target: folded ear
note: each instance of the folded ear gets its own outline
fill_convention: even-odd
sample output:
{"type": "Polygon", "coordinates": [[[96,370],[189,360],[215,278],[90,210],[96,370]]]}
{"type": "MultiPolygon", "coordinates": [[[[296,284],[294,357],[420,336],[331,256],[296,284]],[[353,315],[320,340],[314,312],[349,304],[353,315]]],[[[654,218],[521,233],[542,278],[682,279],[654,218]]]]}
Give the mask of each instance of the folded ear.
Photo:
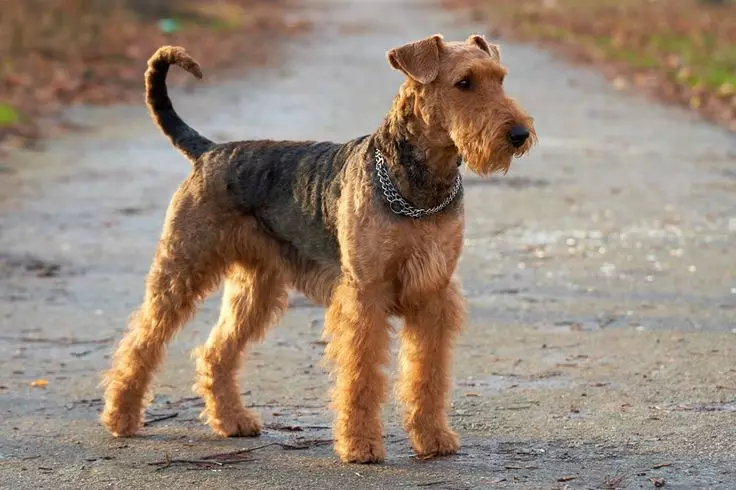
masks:
{"type": "Polygon", "coordinates": [[[495,44],[490,44],[486,41],[484,37],[479,35],[472,35],[465,41],[469,44],[477,45],[481,49],[489,54],[493,58],[497,61],[500,61],[500,47],[495,44]]]}
{"type": "Polygon", "coordinates": [[[387,52],[387,57],[390,64],[393,68],[403,72],[408,77],[420,83],[425,84],[430,83],[436,79],[439,71],[439,53],[443,38],[441,35],[437,34],[393,49],[387,52]]]}

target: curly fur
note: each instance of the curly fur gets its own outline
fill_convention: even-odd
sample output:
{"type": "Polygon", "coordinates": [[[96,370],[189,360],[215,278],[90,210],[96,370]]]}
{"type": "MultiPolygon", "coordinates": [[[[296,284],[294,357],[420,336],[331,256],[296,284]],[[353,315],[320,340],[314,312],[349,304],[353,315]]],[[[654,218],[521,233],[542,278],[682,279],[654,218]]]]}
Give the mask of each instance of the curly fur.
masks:
{"type": "Polygon", "coordinates": [[[479,175],[508,170],[512,158],[527,153],[536,140],[532,119],[504,93],[500,50],[479,36],[450,44],[437,35],[393,49],[387,55],[390,64],[407,76],[390,110],[375,132],[341,144],[328,142],[245,141],[216,144],[193,130],[176,114],[166,91],[165,78],[169,65],[176,64],[201,78],[200,66],[180,47],[163,47],[151,58],[146,76],[146,103],[160,129],[194,166],[172,198],[146,283],[145,298],[115,352],[110,369],[104,374],[105,404],[101,421],[114,436],[132,436],[140,430],[152,377],[163,360],[165,346],[194,314],[196,306],[224,280],[226,286],[219,319],[205,344],[194,351],[197,379],[194,388],[206,403],[201,417],[221,436],[257,436],[262,428],[258,416],[244,407],[240,394],[238,374],[248,345],[260,341],[286,308],[288,290],[294,288],[327,307],[325,336],[329,341],[325,354],[334,375],[335,449],[343,462],[381,462],[385,456],[381,415],[389,387],[385,369],[389,363],[390,315],[403,317],[397,396],[405,408],[404,423],[417,454],[427,456],[455,453],[460,444],[447,419],[452,346],[464,323],[465,308],[461,290],[453,275],[462,249],[464,225],[462,193],[440,213],[415,220],[393,214],[379,189],[373,157],[376,148],[384,153],[389,174],[402,195],[417,206],[431,207],[445,196],[456,179],[460,157],[479,175]],[[521,125],[530,135],[522,145],[511,145],[509,129],[521,125]],[[472,81],[468,87],[458,89],[457,80],[465,76],[472,81]]]}

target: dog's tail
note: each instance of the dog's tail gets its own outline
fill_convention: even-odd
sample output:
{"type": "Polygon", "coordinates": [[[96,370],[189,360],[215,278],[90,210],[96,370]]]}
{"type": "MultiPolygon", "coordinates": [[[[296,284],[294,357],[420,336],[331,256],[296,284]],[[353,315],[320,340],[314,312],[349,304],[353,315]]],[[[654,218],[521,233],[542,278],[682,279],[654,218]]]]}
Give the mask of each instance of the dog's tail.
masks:
{"type": "Polygon", "coordinates": [[[195,160],[216,144],[204,137],[184,122],[175,111],[169,97],[166,85],[166,78],[170,65],[177,65],[194,75],[198,79],[202,79],[202,72],[197,62],[181,47],[163,46],[148,60],[148,67],[145,74],[146,96],[146,104],[154,120],[175,147],[191,160],[195,160]]]}

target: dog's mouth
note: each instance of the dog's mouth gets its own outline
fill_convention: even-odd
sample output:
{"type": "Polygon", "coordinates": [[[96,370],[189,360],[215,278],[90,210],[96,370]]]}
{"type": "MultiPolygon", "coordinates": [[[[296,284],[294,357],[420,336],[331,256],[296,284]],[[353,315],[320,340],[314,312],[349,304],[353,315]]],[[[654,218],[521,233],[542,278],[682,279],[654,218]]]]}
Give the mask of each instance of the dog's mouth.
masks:
{"type": "Polygon", "coordinates": [[[492,139],[487,144],[482,146],[474,142],[468,145],[464,145],[460,149],[460,153],[463,161],[470,170],[481,176],[485,176],[497,173],[506,174],[509,170],[514,158],[519,158],[528,154],[536,142],[536,135],[531,132],[529,136],[522,144],[515,144],[505,140],[492,139]]]}
{"type": "Polygon", "coordinates": [[[514,158],[519,158],[527,154],[537,142],[537,137],[532,118],[522,113],[511,117],[504,114],[495,115],[489,124],[479,126],[468,131],[460,130],[450,134],[468,168],[475,173],[481,176],[485,176],[496,173],[507,174],[514,158]]]}

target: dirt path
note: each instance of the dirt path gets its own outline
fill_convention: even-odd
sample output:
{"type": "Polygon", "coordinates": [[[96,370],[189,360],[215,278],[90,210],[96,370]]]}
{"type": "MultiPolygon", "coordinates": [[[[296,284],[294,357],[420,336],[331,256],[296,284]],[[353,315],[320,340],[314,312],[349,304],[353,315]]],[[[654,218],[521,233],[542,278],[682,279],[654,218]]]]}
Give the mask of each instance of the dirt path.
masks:
{"type": "MultiPolygon", "coordinates": [[[[411,453],[392,404],[387,408],[389,456],[386,465],[367,467],[338,465],[329,445],[314,443],[329,438],[328,377],[319,366],[322,312],[296,296],[287,316],[249,356],[242,383],[247,401],[261,411],[268,430],[259,440],[217,439],[197,419],[201,404],[192,394],[193,367],[188,351],[203,341],[217,314],[217,297],[210,299],[170,348],[149,415],[153,421],[137,439],[113,440],[96,421],[100,406],[97,374],[108,365],[108,355],[142,293],[143,282],[170,196],[189,168],[153,127],[142,107],[76,111],[75,118],[97,129],[53,142],[46,153],[22,154],[0,174],[0,418],[0,488],[565,488],[652,488],[659,477],[671,488],[736,488],[736,142],[733,136],[681,112],[615,93],[598,74],[569,67],[536,49],[503,43],[502,55],[510,70],[507,86],[537,118],[541,144],[531,157],[518,161],[508,176],[482,181],[469,174],[466,179],[467,240],[459,270],[472,307],[469,324],[458,345],[452,421],[464,440],[463,454],[442,460],[416,461],[411,453]],[[272,445],[246,454],[252,461],[229,465],[175,464],[157,471],[150,463],[166,459],[199,459],[210,454],[255,447],[272,442],[303,444],[302,451],[272,445]],[[41,377],[49,381],[45,389],[28,385],[41,377]]],[[[191,124],[216,139],[265,137],[343,140],[375,129],[401,78],[388,68],[383,53],[392,46],[436,32],[459,40],[480,28],[422,2],[309,1],[316,34],[291,48],[284,64],[217,87],[174,95],[175,105],[191,124]]]]}

